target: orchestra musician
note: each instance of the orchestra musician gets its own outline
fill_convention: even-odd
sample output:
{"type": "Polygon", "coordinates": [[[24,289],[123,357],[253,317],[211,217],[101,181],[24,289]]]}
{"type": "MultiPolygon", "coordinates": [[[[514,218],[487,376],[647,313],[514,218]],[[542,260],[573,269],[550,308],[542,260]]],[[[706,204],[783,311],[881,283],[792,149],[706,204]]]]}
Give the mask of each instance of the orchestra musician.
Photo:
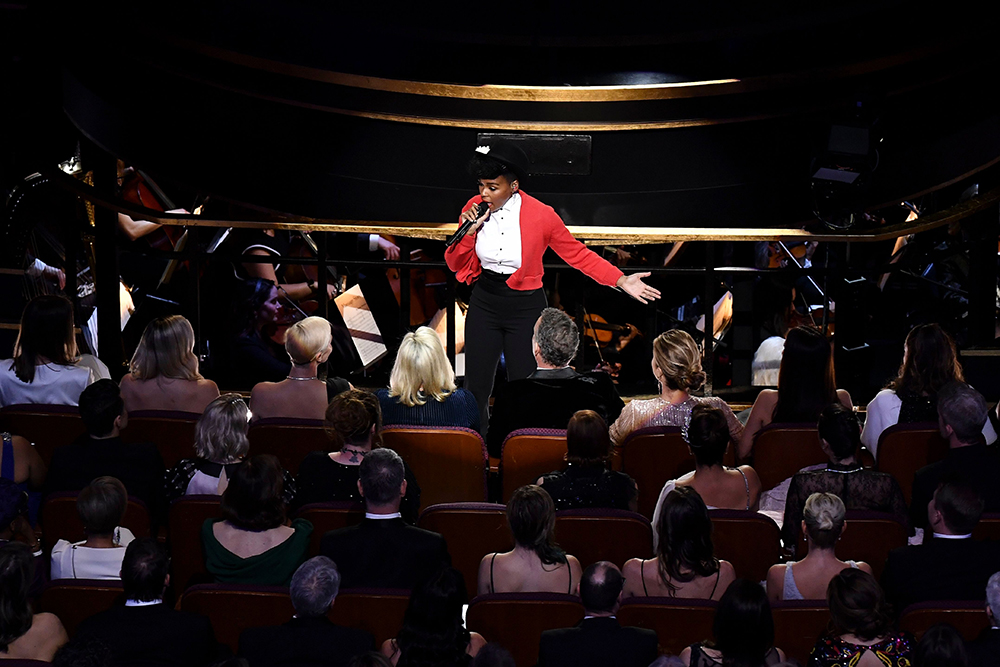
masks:
{"type": "Polygon", "coordinates": [[[660,292],[641,281],[649,272],[626,275],[573,237],[554,210],[523,191],[521,187],[527,173],[528,160],[519,148],[505,141],[477,148],[469,164],[470,174],[478,180],[479,195],[468,200],[461,214],[459,223],[474,223],[466,235],[449,247],[445,254],[447,264],[461,282],[475,284],[466,321],[466,386],[475,396],[480,410],[482,430],[486,432],[488,421],[488,404],[501,351],[506,359],[508,380],[524,379],[536,369],[532,348],[533,326],[547,303],[542,287],[542,258],[546,249],[551,248],[568,263],[601,284],[620,289],[643,303],[659,298],[660,292]],[[479,203],[487,203],[488,209],[478,216],[479,203]]]}

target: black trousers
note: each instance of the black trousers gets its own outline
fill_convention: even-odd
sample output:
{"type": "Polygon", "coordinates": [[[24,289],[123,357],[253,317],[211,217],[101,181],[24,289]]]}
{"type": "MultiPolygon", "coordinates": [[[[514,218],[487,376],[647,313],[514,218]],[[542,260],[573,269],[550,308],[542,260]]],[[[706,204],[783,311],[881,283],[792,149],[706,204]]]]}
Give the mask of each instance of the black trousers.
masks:
{"type": "Polygon", "coordinates": [[[465,386],[476,398],[480,412],[481,431],[485,438],[488,429],[489,413],[489,399],[493,389],[496,370],[502,352],[505,358],[508,380],[524,379],[537,368],[531,344],[534,324],[547,303],[543,289],[524,291],[512,289],[504,283],[508,276],[483,270],[474,288],[465,324],[465,386]]]}

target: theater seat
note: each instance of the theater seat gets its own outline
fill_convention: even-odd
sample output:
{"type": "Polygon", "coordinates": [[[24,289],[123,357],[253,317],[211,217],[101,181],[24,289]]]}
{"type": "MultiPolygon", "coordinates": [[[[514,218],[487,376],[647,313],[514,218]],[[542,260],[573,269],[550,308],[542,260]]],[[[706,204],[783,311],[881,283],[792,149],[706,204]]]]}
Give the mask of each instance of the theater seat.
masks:
{"type": "Polygon", "coordinates": [[[558,429],[519,429],[509,433],[502,445],[499,472],[501,479],[502,493],[501,497],[503,502],[507,503],[516,489],[528,484],[533,484],[544,474],[563,469],[566,464],[565,457],[567,452],[566,431],[558,429]]]}
{"type": "Polygon", "coordinates": [[[402,625],[406,610],[409,604],[410,592],[396,589],[369,589],[359,588],[342,590],[338,595],[328,616],[334,623],[367,631],[375,637],[376,648],[387,639],[396,637],[402,625]]]}
{"type": "Polygon", "coordinates": [[[542,631],[575,626],[584,617],[584,609],[578,597],[572,595],[553,593],[495,593],[476,597],[470,603],[466,617],[466,625],[469,630],[480,633],[487,641],[499,643],[511,653],[517,667],[531,667],[537,663],[539,643],[542,631]]]}
{"type": "Polygon", "coordinates": [[[394,450],[403,458],[414,474],[421,488],[421,510],[435,504],[457,502],[485,502],[487,497],[488,454],[482,438],[478,432],[464,428],[448,428],[408,426],[387,428],[382,432],[383,445],[394,450]]]}
{"type": "MultiPolygon", "coordinates": [[[[835,547],[835,554],[842,560],[864,561],[872,567],[873,573],[877,580],[881,575],[890,550],[907,545],[907,527],[891,514],[865,510],[847,510],[845,517],[846,521],[845,529],[835,547]]],[[[797,543],[796,557],[800,559],[805,557],[808,548],[806,542],[800,539],[797,543]]]]}
{"type": "Polygon", "coordinates": [[[322,420],[282,418],[264,418],[252,423],[248,431],[249,455],[268,454],[276,456],[282,467],[293,475],[297,474],[300,465],[306,456],[313,451],[331,451],[335,446],[326,431],[322,420]]]}
{"type": "Polygon", "coordinates": [[[711,639],[717,603],[710,600],[684,599],[665,597],[632,597],[624,599],[617,616],[621,626],[634,626],[654,630],[657,634],[660,653],[677,655],[690,644],[711,639]]]}
{"type": "Polygon", "coordinates": [[[780,531],[777,525],[771,518],[753,511],[713,509],[709,511],[713,526],[712,536],[716,557],[729,561],[734,566],[737,577],[760,581],[765,580],[769,568],[780,561],[781,554],[780,531]]]}
{"type": "Polygon", "coordinates": [[[36,611],[52,613],[59,617],[71,639],[82,621],[97,613],[108,610],[123,594],[121,581],[75,579],[59,579],[47,583],[43,588],[36,611]]]}
{"type": "Polygon", "coordinates": [[[22,404],[0,407],[0,430],[23,436],[32,443],[47,467],[51,464],[52,453],[56,448],[70,444],[86,432],[84,425],[77,406],[22,404]]]}
{"type": "Polygon", "coordinates": [[[172,557],[171,586],[178,595],[193,583],[202,583],[209,580],[205,565],[201,536],[201,531],[205,520],[221,516],[220,497],[212,495],[189,495],[176,500],[171,504],[168,515],[169,541],[172,557]]]}
{"type": "Polygon", "coordinates": [[[430,506],[420,516],[417,526],[443,535],[447,543],[453,566],[463,574],[469,597],[475,596],[477,589],[478,568],[483,557],[489,553],[510,551],[514,545],[506,520],[506,509],[504,505],[488,503],[447,503],[430,506]]]}
{"type": "Polygon", "coordinates": [[[186,589],[180,600],[180,610],[206,615],[211,621],[217,641],[227,645],[233,652],[237,652],[240,632],[248,628],[280,625],[291,619],[294,612],[287,588],[283,587],[225,584],[198,584],[186,589]]]}
{"type": "Polygon", "coordinates": [[[897,424],[889,427],[880,434],[877,452],[877,464],[878,470],[891,474],[899,484],[907,504],[912,501],[912,486],[915,473],[922,467],[944,458],[948,450],[948,442],[940,436],[937,423],[928,422],[923,423],[897,424]]]}
{"type": "Polygon", "coordinates": [[[973,532],[973,538],[979,540],[991,540],[1000,541],[1000,513],[983,513],[978,523],[973,532]]]}
{"type": "Polygon", "coordinates": [[[130,412],[126,428],[121,433],[122,441],[126,443],[153,443],[157,448],[167,469],[172,468],[181,459],[195,457],[194,444],[195,425],[202,414],[189,412],[145,410],[130,412]]]}
{"type": "Polygon", "coordinates": [[[359,524],[364,517],[365,513],[363,504],[345,501],[307,504],[297,511],[295,516],[310,521],[313,525],[313,531],[310,539],[309,556],[319,555],[320,545],[323,536],[326,532],[359,524]]]}
{"type": "Polygon", "coordinates": [[[568,553],[577,557],[583,568],[597,561],[609,561],[622,568],[625,562],[631,558],[647,559],[653,557],[652,530],[649,522],[643,515],[625,510],[605,509],[588,509],[584,510],[564,510],[556,513],[555,532],[556,542],[568,553]]]}
{"type": "Polygon", "coordinates": [[[810,653],[816,641],[826,632],[830,617],[826,604],[818,604],[814,601],[796,600],[771,602],[775,631],[775,646],[782,649],[788,659],[798,660],[800,664],[807,664],[810,653]]]}
{"type": "MultiPolygon", "coordinates": [[[[48,495],[41,507],[39,520],[43,529],[42,540],[43,549],[48,554],[59,539],[75,542],[86,539],[83,525],[76,510],[77,492],[60,492],[48,495]]],[[[129,529],[137,538],[150,536],[151,526],[150,514],[146,505],[139,498],[129,497],[121,526],[129,529]]]]}
{"type": "Polygon", "coordinates": [[[983,629],[990,626],[985,610],[984,601],[929,601],[909,605],[900,615],[900,628],[914,634],[919,641],[925,631],[937,623],[947,623],[953,626],[967,642],[975,639],[983,629]]]}
{"type": "Polygon", "coordinates": [[[752,453],[753,466],[761,481],[763,490],[770,490],[803,468],[811,465],[828,463],[828,458],[821,448],[816,424],[775,423],[767,425],[755,435],[752,453]]]}
{"type": "Polygon", "coordinates": [[[651,519],[661,490],[665,482],[683,475],[694,469],[694,460],[682,435],[679,427],[651,427],[636,430],[627,437],[617,452],[621,460],[621,470],[634,479],[639,487],[638,512],[647,518],[651,519]]]}

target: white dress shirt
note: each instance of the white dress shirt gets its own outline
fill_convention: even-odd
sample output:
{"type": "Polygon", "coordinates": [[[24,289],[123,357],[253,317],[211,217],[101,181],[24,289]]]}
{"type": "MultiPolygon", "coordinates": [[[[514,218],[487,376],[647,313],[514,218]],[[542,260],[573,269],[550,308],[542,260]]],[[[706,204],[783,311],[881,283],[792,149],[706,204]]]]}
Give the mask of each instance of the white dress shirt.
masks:
{"type": "Polygon", "coordinates": [[[476,251],[483,269],[504,274],[512,274],[521,267],[521,247],[520,218],[521,198],[519,193],[514,193],[503,206],[491,213],[477,234],[476,243],[476,251]]]}

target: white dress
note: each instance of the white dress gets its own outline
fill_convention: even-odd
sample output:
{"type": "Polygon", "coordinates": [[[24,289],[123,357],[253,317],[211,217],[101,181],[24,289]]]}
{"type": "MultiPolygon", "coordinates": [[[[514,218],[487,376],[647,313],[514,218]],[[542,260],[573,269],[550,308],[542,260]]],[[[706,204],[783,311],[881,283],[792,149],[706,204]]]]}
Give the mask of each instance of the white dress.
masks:
{"type": "MultiPolygon", "coordinates": [[[[865,423],[861,436],[861,441],[872,454],[877,457],[877,448],[880,435],[886,429],[898,423],[902,401],[892,389],[882,389],[867,406],[865,423]]],[[[982,432],[987,444],[991,444],[997,440],[997,434],[988,418],[984,425],[982,432]]]]}
{"type": "Polygon", "coordinates": [[[135,539],[133,534],[127,528],[117,527],[116,532],[119,546],[114,548],[102,548],[82,547],[83,541],[72,544],[65,540],[59,540],[53,548],[51,555],[51,579],[67,578],[82,579],[119,580],[121,567],[127,545],[135,539]]]}
{"type": "Polygon", "coordinates": [[[75,365],[63,365],[52,363],[36,365],[34,379],[29,383],[23,382],[15,375],[12,359],[0,360],[0,407],[19,404],[78,405],[80,394],[88,385],[101,378],[100,366],[104,367],[105,374],[107,367],[95,358],[85,354],[88,358],[75,365]]]}

